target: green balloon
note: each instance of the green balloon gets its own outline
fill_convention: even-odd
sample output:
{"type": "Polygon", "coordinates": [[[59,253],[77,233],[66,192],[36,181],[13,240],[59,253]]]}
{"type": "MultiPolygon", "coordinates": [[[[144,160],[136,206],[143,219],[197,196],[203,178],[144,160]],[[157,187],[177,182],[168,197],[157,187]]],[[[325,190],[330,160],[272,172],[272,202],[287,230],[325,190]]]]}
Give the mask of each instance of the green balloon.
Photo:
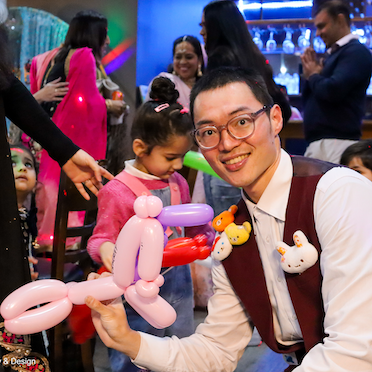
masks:
{"type": "Polygon", "coordinates": [[[193,151],[188,151],[190,152],[187,152],[184,158],[184,165],[194,169],[199,170],[205,173],[215,177],[220,178],[217,174],[211,167],[205,159],[203,155],[201,153],[193,151]]]}

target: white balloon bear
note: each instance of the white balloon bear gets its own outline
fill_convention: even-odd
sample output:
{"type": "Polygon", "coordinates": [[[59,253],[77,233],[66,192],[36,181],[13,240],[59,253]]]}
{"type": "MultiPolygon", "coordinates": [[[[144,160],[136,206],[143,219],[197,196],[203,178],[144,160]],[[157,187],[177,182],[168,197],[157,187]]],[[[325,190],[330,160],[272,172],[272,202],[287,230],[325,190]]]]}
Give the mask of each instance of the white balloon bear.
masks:
{"type": "Polygon", "coordinates": [[[299,230],[294,233],[293,238],[295,245],[291,247],[283,242],[278,242],[276,247],[277,251],[281,254],[281,265],[283,270],[288,273],[296,273],[300,274],[315,264],[318,258],[318,251],[313,245],[309,243],[305,235],[302,231],[299,230]]]}

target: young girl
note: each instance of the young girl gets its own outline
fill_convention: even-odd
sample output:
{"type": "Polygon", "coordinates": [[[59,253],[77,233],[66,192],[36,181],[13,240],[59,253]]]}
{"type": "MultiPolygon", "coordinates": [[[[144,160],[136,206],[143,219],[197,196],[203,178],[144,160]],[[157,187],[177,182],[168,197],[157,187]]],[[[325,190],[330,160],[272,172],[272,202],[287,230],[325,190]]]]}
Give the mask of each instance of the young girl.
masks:
{"type": "MultiPolygon", "coordinates": [[[[88,243],[88,250],[91,256],[96,262],[103,263],[110,272],[116,238],[124,225],[134,214],[133,205],[139,190],[133,187],[133,180],[141,183],[140,187],[145,186],[154,195],[159,197],[165,206],[172,205],[171,200],[175,200],[178,193],[180,203],[190,203],[190,196],[187,181],[176,171],[182,169],[184,156],[191,147],[192,143],[190,133],[193,128],[192,121],[186,110],[177,101],[179,94],[175,89],[175,85],[168,79],[164,77],[154,79],[151,89],[150,101],[143,104],[139,109],[134,120],[131,132],[135,160],[126,161],[124,171],[103,187],[100,191],[98,197],[98,211],[97,224],[93,234],[88,243]]],[[[177,321],[167,329],[155,329],[139,316],[129,305],[125,304],[129,323],[134,329],[162,336],[176,335],[180,337],[190,335],[193,331],[193,297],[192,284],[189,265],[174,267],[164,274],[165,283],[160,290],[160,295],[174,307],[177,313],[177,321]]],[[[109,350],[112,371],[140,371],[125,355],[113,350],[109,350]]],[[[193,236],[199,233],[205,233],[213,236],[212,230],[208,225],[197,228],[187,229],[187,236],[193,236]]],[[[185,235],[182,227],[172,227],[169,239],[173,239],[185,235]]]]}
{"type": "MultiPolygon", "coordinates": [[[[35,269],[38,262],[33,255],[34,248],[37,244],[36,209],[34,205],[33,194],[35,191],[37,180],[37,173],[35,165],[35,159],[30,149],[21,144],[17,144],[10,147],[14,179],[23,240],[26,251],[25,255],[28,259],[30,268],[31,279],[35,281],[38,277],[38,273],[35,269]]],[[[0,327],[1,340],[0,345],[10,352],[15,350],[19,351],[18,358],[36,358],[40,371],[49,367],[48,360],[42,355],[46,355],[45,332],[31,335],[14,335],[7,332],[5,336],[4,327],[0,327]],[[32,351],[30,355],[30,348],[32,351]]]]}
{"type": "Polygon", "coordinates": [[[36,220],[36,209],[31,201],[32,194],[35,190],[37,181],[36,177],[35,160],[33,155],[30,150],[21,144],[14,145],[10,148],[17,199],[18,209],[20,217],[23,238],[27,251],[28,259],[30,263],[31,275],[32,280],[36,280],[38,275],[34,270],[34,265],[38,262],[33,256],[33,251],[34,247],[37,243],[36,239],[37,235],[36,220]]]}

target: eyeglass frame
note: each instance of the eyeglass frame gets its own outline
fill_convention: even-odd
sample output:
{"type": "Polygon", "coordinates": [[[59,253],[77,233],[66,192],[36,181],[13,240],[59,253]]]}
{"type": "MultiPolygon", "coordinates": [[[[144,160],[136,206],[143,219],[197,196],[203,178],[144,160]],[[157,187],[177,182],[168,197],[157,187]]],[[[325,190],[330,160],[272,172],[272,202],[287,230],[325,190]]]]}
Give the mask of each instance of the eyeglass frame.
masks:
{"type": "Polygon", "coordinates": [[[255,121],[260,115],[273,107],[273,105],[264,105],[261,109],[253,113],[244,114],[236,116],[230,119],[225,125],[218,127],[214,125],[208,125],[204,127],[211,127],[215,128],[218,132],[220,137],[218,143],[214,146],[210,147],[206,147],[199,143],[197,139],[196,134],[201,128],[195,129],[190,133],[193,137],[198,146],[205,150],[210,150],[216,148],[219,144],[221,140],[221,132],[225,129],[226,129],[228,134],[233,138],[237,140],[241,140],[246,139],[250,137],[254,134],[255,130],[255,121]],[[228,128],[229,123],[233,120],[235,120],[240,117],[247,116],[247,115],[251,117],[252,121],[253,127],[252,133],[246,136],[242,137],[237,137],[230,132],[228,128]]]}

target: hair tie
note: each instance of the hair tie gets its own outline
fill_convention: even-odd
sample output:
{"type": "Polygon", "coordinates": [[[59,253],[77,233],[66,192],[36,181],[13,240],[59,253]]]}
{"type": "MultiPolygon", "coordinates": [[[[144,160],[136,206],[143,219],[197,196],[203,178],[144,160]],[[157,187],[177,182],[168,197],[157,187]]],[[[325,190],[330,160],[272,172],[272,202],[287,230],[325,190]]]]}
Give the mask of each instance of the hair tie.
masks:
{"type": "Polygon", "coordinates": [[[163,110],[169,107],[170,105],[167,103],[163,103],[165,104],[162,104],[158,106],[155,109],[154,107],[154,111],[158,113],[163,110]]]}
{"type": "Polygon", "coordinates": [[[181,114],[188,114],[189,113],[189,109],[187,107],[183,107],[180,111],[181,114]]]}

